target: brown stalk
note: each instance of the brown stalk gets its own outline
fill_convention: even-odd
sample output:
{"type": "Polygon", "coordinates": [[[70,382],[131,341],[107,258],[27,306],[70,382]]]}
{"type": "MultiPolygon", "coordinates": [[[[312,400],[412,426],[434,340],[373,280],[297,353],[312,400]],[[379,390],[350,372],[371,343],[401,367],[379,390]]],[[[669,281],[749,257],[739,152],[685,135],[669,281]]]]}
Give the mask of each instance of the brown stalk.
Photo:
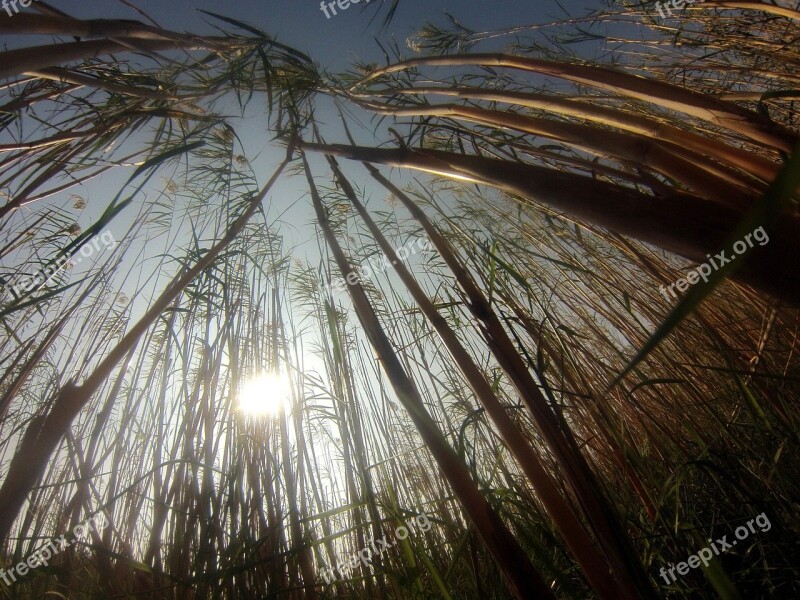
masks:
{"type": "Polygon", "coordinates": [[[615,179],[624,181],[632,185],[638,185],[650,188],[658,195],[663,195],[662,190],[668,190],[667,184],[660,181],[650,174],[642,173],[636,174],[609,166],[590,159],[558,152],[543,150],[542,148],[506,140],[499,144],[490,135],[486,135],[481,132],[466,130],[455,125],[449,125],[445,123],[436,123],[436,130],[448,131],[457,136],[463,135],[468,137],[475,147],[480,140],[485,143],[479,147],[487,157],[492,157],[502,160],[518,160],[517,155],[509,150],[516,150],[518,154],[538,158],[543,162],[570,165],[584,172],[590,173],[595,177],[602,175],[609,179],[615,179]]]}
{"type": "MultiPolygon", "coordinates": [[[[369,300],[359,282],[348,287],[357,316],[395,391],[397,398],[408,412],[420,435],[436,461],[442,473],[449,483],[504,576],[513,595],[519,599],[541,598],[555,600],[555,597],[514,537],[481,493],[462,460],[450,446],[429,414],[415,385],[406,373],[369,300]]],[[[302,153],[303,162],[316,215],[328,245],[343,276],[347,276],[353,270],[330,226],[326,212],[318,193],[306,159],[302,153]]]]}
{"type": "Polygon", "coordinates": [[[697,4],[696,8],[708,8],[731,9],[748,10],[761,11],[789,18],[795,20],[800,20],[800,12],[789,8],[761,2],[749,1],[707,0],[697,4]]]}
{"type": "MultiPolygon", "coordinates": [[[[53,45],[30,47],[0,53],[0,79],[21,75],[29,71],[34,71],[67,63],[114,53],[131,50],[128,44],[112,40],[103,39],[84,42],[75,42],[53,45]]],[[[150,40],[139,40],[136,46],[143,51],[152,52],[164,50],[186,50],[208,48],[213,47],[213,43],[207,39],[196,38],[189,42],[150,40]]]]}
{"type": "Polygon", "coordinates": [[[416,203],[384,177],[371,165],[366,165],[372,176],[397,198],[421,225],[452,272],[468,299],[467,306],[481,325],[481,332],[494,356],[511,381],[533,418],[540,433],[557,460],[568,486],[592,529],[623,591],[635,590],[634,594],[650,598],[657,597],[640,561],[622,530],[614,511],[605,499],[568,426],[555,415],[486,298],[450,246],[416,203]]]}
{"type": "MultiPolygon", "coordinates": [[[[614,184],[575,174],[556,172],[552,169],[508,161],[431,150],[387,149],[301,143],[302,148],[361,161],[415,169],[459,180],[491,185],[512,194],[548,205],[572,218],[603,227],[612,231],[650,243],[695,261],[704,262],[708,252],[716,252],[743,217],[743,212],[677,191],[671,191],[667,197],[659,199],[614,184]]],[[[796,277],[795,266],[785,257],[800,255],[800,219],[785,214],[770,234],[770,243],[754,248],[743,265],[735,273],[734,278],[795,304],[800,304],[800,280],[796,277]]]]}
{"type": "Polygon", "coordinates": [[[634,590],[623,590],[611,575],[605,561],[597,551],[594,543],[561,493],[552,477],[545,468],[536,452],[506,411],[478,366],[404,264],[357,197],[354,189],[341,172],[335,160],[329,156],[329,161],[343,192],[349,199],[365,223],[421,310],[438,334],[478,399],[495,424],[502,438],[536,491],[538,496],[593,588],[601,598],[615,599],[626,598],[638,598],[634,590]]]}
{"type": "Polygon", "coordinates": [[[93,19],[81,20],[66,16],[44,15],[23,12],[10,16],[4,13],[0,15],[0,33],[15,35],[70,35],[83,38],[131,38],[154,41],[191,41],[192,37],[152,27],[136,21],[126,20],[93,19]]]}
{"type": "MultiPolygon", "coordinates": [[[[593,103],[541,94],[491,90],[474,87],[455,87],[424,87],[376,91],[372,94],[413,94],[454,96],[464,99],[484,100],[518,105],[585,119],[594,122],[615,126],[621,129],[659,140],[670,142],[728,163],[767,182],[772,181],[780,169],[774,162],[740,148],[733,147],[719,141],[674,127],[664,122],[628,113],[618,109],[593,103]]],[[[761,99],[762,94],[755,94],[755,100],[761,99]]]]}
{"type": "Polygon", "coordinates": [[[472,66],[502,67],[540,73],[643,100],[669,109],[678,111],[736,132],[769,147],[790,152],[798,138],[796,134],[782,126],[774,123],[757,113],[703,94],[663,82],[649,79],[610,68],[560,62],[501,54],[464,54],[466,55],[432,57],[407,60],[376,70],[356,84],[355,88],[379,77],[411,68],[427,66],[451,66],[455,67],[472,66]]]}
{"type": "MultiPolygon", "coordinates": [[[[709,198],[736,208],[746,208],[751,197],[746,193],[753,185],[736,173],[723,167],[692,151],[636,134],[628,134],[579,124],[540,118],[528,117],[502,111],[493,111],[471,107],[450,104],[418,108],[395,109],[391,107],[385,107],[387,112],[395,116],[429,116],[452,117],[493,127],[507,128],[556,140],[590,152],[596,155],[611,157],[632,165],[640,165],[658,172],[709,198]]],[[[752,192],[758,191],[758,187],[753,187],[752,192]]]]}

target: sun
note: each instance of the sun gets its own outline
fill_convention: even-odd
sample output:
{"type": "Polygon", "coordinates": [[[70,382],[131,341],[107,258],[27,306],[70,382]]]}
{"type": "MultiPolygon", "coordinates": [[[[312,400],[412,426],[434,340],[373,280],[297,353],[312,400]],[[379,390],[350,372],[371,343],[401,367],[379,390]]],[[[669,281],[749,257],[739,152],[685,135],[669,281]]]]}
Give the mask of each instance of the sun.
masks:
{"type": "Polygon", "coordinates": [[[243,413],[250,416],[273,416],[278,414],[289,405],[291,397],[291,386],[288,376],[283,373],[268,372],[260,374],[245,382],[239,394],[238,403],[238,409],[243,413]]]}

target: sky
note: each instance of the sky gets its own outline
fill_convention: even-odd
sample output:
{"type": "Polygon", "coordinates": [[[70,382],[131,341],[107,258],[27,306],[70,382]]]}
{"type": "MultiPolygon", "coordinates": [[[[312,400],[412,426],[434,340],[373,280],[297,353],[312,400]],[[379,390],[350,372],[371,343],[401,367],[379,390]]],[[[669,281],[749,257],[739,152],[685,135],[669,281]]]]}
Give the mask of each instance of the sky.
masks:
{"type": "MultiPolygon", "coordinates": [[[[278,40],[305,52],[327,69],[345,68],[355,57],[364,59],[381,57],[375,38],[382,43],[392,39],[404,46],[407,37],[427,21],[432,20],[442,22],[446,11],[456,16],[463,25],[469,28],[492,29],[565,17],[555,0],[401,0],[399,8],[387,29],[381,30],[382,20],[392,0],[383,0],[385,7],[374,8],[376,0],[367,5],[363,1],[328,19],[320,8],[320,0],[236,0],[228,3],[211,0],[128,0],[146,12],[165,28],[208,34],[212,31],[200,9],[234,18],[256,26],[275,36],[278,40]]],[[[52,0],[51,5],[81,18],[136,18],[133,11],[117,0],[84,0],[80,2],[52,0]]],[[[571,1],[577,15],[586,12],[585,5],[598,5],[597,0],[571,1]]]]}

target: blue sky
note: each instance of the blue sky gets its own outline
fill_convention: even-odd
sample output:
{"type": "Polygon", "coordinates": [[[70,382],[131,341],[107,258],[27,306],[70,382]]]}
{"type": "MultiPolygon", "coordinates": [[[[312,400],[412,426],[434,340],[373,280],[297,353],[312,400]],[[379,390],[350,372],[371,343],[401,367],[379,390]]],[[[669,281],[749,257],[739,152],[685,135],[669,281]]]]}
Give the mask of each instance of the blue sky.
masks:
{"type": "MultiPolygon", "coordinates": [[[[383,0],[386,7],[374,7],[376,0],[367,7],[363,1],[327,20],[320,8],[320,0],[237,0],[229,3],[212,0],[130,0],[166,28],[202,33],[211,31],[198,9],[219,13],[254,25],[277,37],[281,41],[306,52],[326,68],[345,68],[355,57],[365,60],[381,57],[375,38],[382,42],[393,39],[403,46],[407,37],[428,20],[443,21],[445,11],[450,12],[469,28],[491,29],[549,20],[566,16],[555,0],[402,0],[394,19],[386,30],[381,30],[382,17],[392,0],[383,0]]],[[[73,15],[88,18],[109,17],[136,18],[135,12],[114,0],[85,0],[78,3],[61,0],[51,0],[52,5],[73,15]]],[[[599,5],[598,1],[570,2],[570,12],[574,15],[582,14],[599,5]]]]}

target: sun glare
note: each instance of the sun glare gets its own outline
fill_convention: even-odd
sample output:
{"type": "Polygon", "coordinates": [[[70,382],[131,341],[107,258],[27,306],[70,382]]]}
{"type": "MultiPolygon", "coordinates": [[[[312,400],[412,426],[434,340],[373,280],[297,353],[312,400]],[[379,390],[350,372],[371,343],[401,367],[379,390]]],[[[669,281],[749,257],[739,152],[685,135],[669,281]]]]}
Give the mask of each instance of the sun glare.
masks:
{"type": "Polygon", "coordinates": [[[290,382],[287,375],[283,373],[263,373],[246,382],[239,393],[238,406],[240,411],[250,416],[269,416],[276,415],[288,406],[291,396],[290,382]]]}

